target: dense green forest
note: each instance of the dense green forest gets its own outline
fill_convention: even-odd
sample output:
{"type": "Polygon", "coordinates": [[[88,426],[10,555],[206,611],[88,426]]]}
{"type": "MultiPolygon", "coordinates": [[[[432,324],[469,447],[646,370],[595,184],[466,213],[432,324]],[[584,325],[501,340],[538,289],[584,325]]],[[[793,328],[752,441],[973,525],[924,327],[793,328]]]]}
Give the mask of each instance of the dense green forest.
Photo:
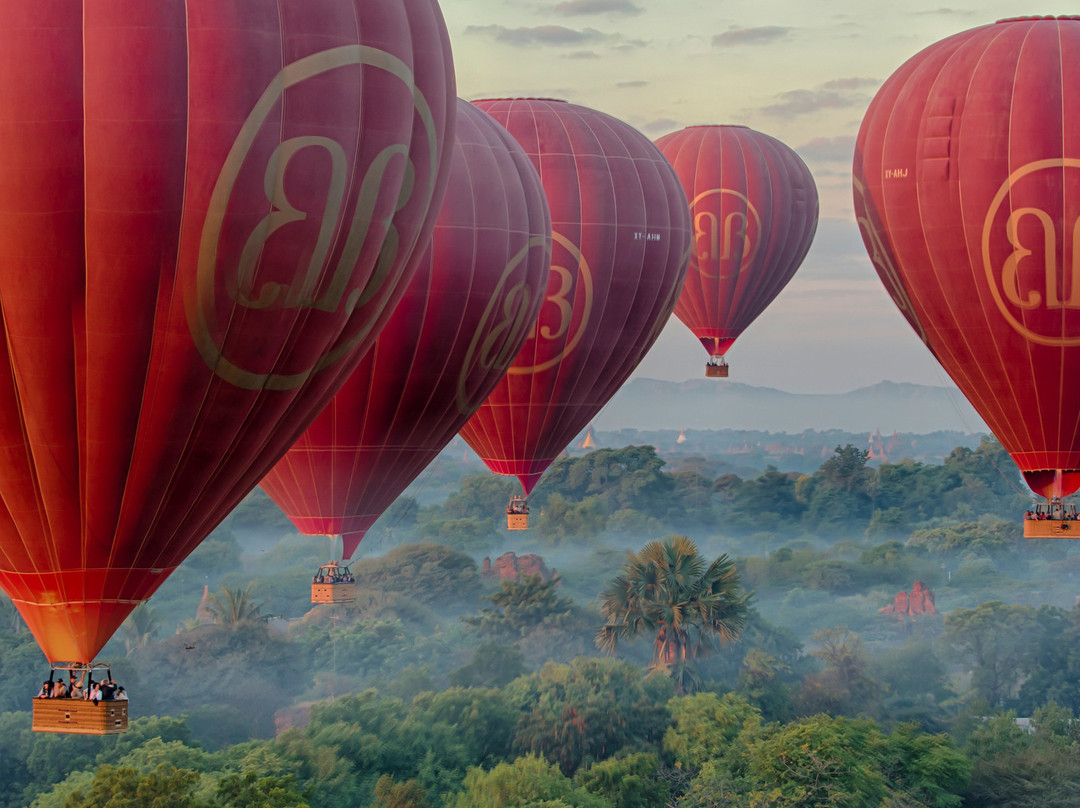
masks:
{"type": "Polygon", "coordinates": [[[640,808],[647,806],[1075,806],[1080,798],[1080,643],[1080,556],[1067,541],[1024,541],[1019,518],[1031,501],[1012,462],[995,441],[955,449],[940,463],[868,463],[863,449],[842,444],[811,473],[778,469],[741,476],[707,455],[683,457],[673,471],[649,445],[603,450],[557,460],[533,494],[530,531],[508,533],[504,513],[511,482],[489,475],[456,476],[453,463],[435,467],[375,525],[352,564],[359,596],[354,604],[310,605],[310,574],[335,553],[330,540],[300,536],[261,492],[254,492],[123,627],[102,654],[131,695],[131,732],[108,739],[31,733],[29,701],[49,667],[10,603],[0,609],[1,808],[119,806],[466,808],[489,806],[640,808]],[[658,653],[657,615],[623,600],[641,563],[671,534],[684,535],[716,585],[695,592],[725,632],[688,633],[685,666],[658,653]],[[507,551],[540,554],[556,578],[484,576],[483,560],[507,551]],[[619,615],[644,614],[631,631],[619,615]]]}

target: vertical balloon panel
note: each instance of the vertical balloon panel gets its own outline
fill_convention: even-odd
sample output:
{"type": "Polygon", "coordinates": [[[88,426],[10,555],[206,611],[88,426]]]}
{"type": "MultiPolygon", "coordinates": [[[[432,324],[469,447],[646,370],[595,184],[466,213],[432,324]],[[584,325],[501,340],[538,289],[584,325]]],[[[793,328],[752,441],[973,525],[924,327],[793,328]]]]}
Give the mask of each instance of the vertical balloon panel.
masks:
{"type": "Polygon", "coordinates": [[[1080,483],[1080,388],[1074,382],[1080,372],[1080,132],[1074,125],[1080,121],[1080,19],[1023,18],[965,31],[931,46],[907,62],[884,85],[867,112],[856,144],[854,192],[857,218],[871,259],[897,306],[1015,460],[1035,492],[1050,497],[1070,494],[1080,483]]]}
{"type": "Polygon", "coordinates": [[[526,154],[500,125],[476,108],[460,100],[455,151],[447,191],[430,244],[421,265],[377,342],[327,407],[260,484],[303,534],[342,534],[344,558],[351,557],[365,533],[391,503],[445,447],[505,373],[537,317],[550,264],[550,217],[540,178],[526,154]]]}
{"type": "Polygon", "coordinates": [[[0,295],[9,383],[0,384],[0,441],[6,448],[0,481],[0,580],[51,660],[85,662],[93,657],[132,608],[148,596],[259,479],[323,405],[376,336],[415,265],[414,248],[429,231],[444,185],[453,118],[453,76],[448,41],[439,10],[432,0],[262,0],[46,4],[17,1],[0,8],[0,61],[9,79],[0,91],[0,295]]]}
{"type": "Polygon", "coordinates": [[[505,377],[460,433],[493,472],[518,476],[527,495],[550,463],[607,402],[645,355],[669,316],[685,276],[690,239],[689,213],[676,176],[656,147],[630,126],[602,113],[568,103],[539,99],[511,99],[475,102],[517,138],[540,172],[552,214],[552,263],[545,301],[535,328],[505,377]]]}

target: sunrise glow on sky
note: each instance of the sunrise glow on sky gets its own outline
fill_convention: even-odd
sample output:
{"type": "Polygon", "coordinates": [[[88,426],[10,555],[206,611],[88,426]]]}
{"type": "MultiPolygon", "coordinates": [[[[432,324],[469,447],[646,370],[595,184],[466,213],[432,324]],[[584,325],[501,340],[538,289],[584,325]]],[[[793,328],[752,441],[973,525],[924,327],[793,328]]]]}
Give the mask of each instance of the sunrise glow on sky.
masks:
{"type": "MultiPolygon", "coordinates": [[[[872,0],[793,0],[789,2],[718,0],[448,0],[442,4],[453,44],[459,95],[466,99],[515,96],[554,97],[596,108],[625,120],[652,139],[692,124],[742,124],[774,136],[795,149],[813,172],[821,201],[821,217],[813,248],[793,281],[728,352],[732,380],[796,392],[842,392],[884,380],[946,386],[950,381],[893,306],[870,264],[853,218],[850,177],[854,141],[863,115],[877,88],[897,67],[924,47],[954,33],[1017,15],[1077,13],[1076,5],[1052,3],[1033,9],[1006,2],[970,2],[946,7],[917,0],[901,3],[872,0]]],[[[678,381],[701,376],[706,354],[682,323],[674,318],[634,375],[678,381]]]]}

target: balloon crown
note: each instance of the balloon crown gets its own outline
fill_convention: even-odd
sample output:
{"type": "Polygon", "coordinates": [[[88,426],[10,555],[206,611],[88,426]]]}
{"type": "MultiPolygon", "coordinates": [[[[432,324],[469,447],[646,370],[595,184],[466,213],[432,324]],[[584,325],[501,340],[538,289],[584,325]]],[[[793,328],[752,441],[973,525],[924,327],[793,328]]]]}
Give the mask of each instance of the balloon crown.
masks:
{"type": "Polygon", "coordinates": [[[1013,22],[1037,21],[1044,20],[1080,20],[1080,15],[1058,15],[1060,16],[1048,15],[1043,16],[1036,15],[1032,16],[1025,16],[1006,18],[997,21],[998,24],[1013,22]]]}
{"type": "Polygon", "coordinates": [[[476,99],[471,103],[481,103],[495,101],[541,101],[557,103],[568,103],[565,99],[542,97],[503,97],[501,98],[486,98],[476,99]]]}

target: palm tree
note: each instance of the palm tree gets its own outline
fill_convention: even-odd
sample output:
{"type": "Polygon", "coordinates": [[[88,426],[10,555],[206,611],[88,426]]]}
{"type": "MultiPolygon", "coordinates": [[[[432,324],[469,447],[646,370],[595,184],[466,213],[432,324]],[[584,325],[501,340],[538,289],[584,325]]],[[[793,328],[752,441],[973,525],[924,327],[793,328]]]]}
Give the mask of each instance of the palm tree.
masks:
{"type": "Polygon", "coordinates": [[[638,553],[630,553],[621,575],[609,581],[601,595],[600,609],[606,623],[596,633],[596,645],[608,653],[614,653],[619,641],[647,634],[655,638],[650,670],[663,672],[673,677],[680,691],[694,677],[693,662],[712,652],[714,638],[722,644],[736,639],[746,620],[748,596],[739,590],[739,577],[734,563],[724,554],[708,565],[691,539],[681,535],[672,535],[662,540],[649,542],[638,553]]]}
{"type": "Polygon", "coordinates": [[[27,630],[19,612],[10,599],[5,596],[0,598],[0,626],[9,631],[16,634],[21,634],[27,630]]]}
{"type": "Polygon", "coordinates": [[[122,629],[127,654],[150,643],[157,638],[160,628],[160,620],[156,611],[144,602],[137,605],[122,625],[122,629]]]}
{"type": "Polygon", "coordinates": [[[207,599],[207,609],[214,619],[215,623],[226,626],[236,626],[242,623],[257,621],[260,617],[260,611],[262,604],[255,603],[251,594],[251,584],[243,589],[237,588],[222,587],[219,593],[211,594],[207,599]]]}

